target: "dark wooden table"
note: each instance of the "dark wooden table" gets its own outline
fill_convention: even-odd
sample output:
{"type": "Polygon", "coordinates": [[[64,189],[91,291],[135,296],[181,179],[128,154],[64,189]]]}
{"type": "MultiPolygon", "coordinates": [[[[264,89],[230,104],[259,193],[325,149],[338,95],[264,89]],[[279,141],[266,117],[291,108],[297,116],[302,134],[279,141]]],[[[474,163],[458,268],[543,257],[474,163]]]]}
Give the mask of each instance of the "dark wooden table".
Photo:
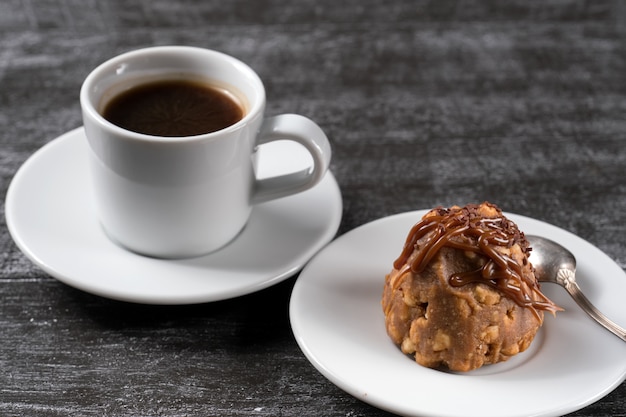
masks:
{"type": "MultiPolygon", "coordinates": [[[[230,1],[154,0],[137,1],[71,0],[50,1],[2,0],[0,9],[0,186],[3,197],[18,167],[42,145],[82,123],[77,96],[82,80],[95,65],[123,51],[154,45],[183,44],[221,50],[248,62],[264,79],[268,92],[268,113],[297,112],[315,119],[327,132],[334,149],[332,168],[342,190],[344,209],[339,235],[374,219],[414,209],[489,200],[510,211],[539,219],[572,231],[600,248],[626,269],[626,3],[618,1],[550,0],[538,2],[373,0],[230,1]]],[[[292,335],[288,315],[289,296],[297,276],[261,292],[226,301],[190,306],[148,306],[113,301],[78,291],[48,276],[24,257],[7,233],[3,202],[0,229],[0,415],[92,416],[147,415],[379,416],[388,415],[339,390],[314,369],[301,352],[292,335]]],[[[603,399],[571,415],[580,416],[626,416],[626,384],[622,384],[603,399]]]]}

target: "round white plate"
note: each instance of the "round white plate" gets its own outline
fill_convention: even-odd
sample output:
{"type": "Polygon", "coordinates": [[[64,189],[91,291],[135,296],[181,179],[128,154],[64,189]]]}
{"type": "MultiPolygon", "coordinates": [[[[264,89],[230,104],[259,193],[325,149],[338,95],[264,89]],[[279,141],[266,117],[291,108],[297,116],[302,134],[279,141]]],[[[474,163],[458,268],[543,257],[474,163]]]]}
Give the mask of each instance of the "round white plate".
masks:
{"type": "MultiPolygon", "coordinates": [[[[529,349],[506,362],[487,366],[468,373],[452,373],[422,367],[400,351],[387,337],[381,305],[384,278],[401,250],[410,228],[421,219],[426,210],[395,215],[364,225],[338,238],[314,257],[301,273],[294,287],[290,305],[291,324],[297,341],[306,356],[321,373],[340,388],[359,399],[382,409],[408,416],[478,416],[482,417],[531,416],[558,416],[580,409],[606,395],[626,379],[626,344],[587,317],[560,287],[553,284],[542,284],[545,294],[566,310],[555,317],[547,315],[543,326],[529,349]]],[[[622,326],[626,326],[626,311],[623,307],[623,298],[626,293],[626,273],[601,251],[575,235],[540,221],[510,213],[510,217],[527,234],[541,235],[561,243],[570,249],[578,260],[577,280],[585,293],[599,309],[622,326]]]]}
{"type": "MultiPolygon", "coordinates": [[[[301,269],[312,256],[335,236],[342,213],[341,193],[330,171],[319,185],[302,193],[256,206],[247,225],[240,235],[226,247],[207,256],[182,260],[161,260],[135,254],[118,247],[106,237],[93,213],[87,158],[87,145],[83,129],[77,128],[50,142],[29,158],[17,172],[8,190],[5,207],[8,228],[18,247],[37,265],[52,276],[69,285],[100,296],[131,302],[158,304],[182,304],[215,301],[251,293],[282,281],[301,269]]],[[[281,141],[262,148],[260,176],[266,176],[279,171],[304,168],[302,164],[311,163],[309,155],[296,144],[281,141]]]]}

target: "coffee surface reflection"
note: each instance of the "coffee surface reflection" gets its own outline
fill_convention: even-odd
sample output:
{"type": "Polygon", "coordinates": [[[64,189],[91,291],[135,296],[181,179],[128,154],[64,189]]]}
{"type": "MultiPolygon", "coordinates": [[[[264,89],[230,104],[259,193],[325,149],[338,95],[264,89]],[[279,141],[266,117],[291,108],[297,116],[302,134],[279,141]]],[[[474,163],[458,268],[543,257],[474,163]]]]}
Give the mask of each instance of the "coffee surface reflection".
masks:
{"type": "Polygon", "coordinates": [[[164,80],[142,84],[120,93],[105,106],[102,114],[105,119],[118,126],[131,131],[154,136],[177,137],[193,136],[218,131],[234,124],[244,117],[244,109],[236,97],[228,91],[208,83],[193,80],[164,80]]]}

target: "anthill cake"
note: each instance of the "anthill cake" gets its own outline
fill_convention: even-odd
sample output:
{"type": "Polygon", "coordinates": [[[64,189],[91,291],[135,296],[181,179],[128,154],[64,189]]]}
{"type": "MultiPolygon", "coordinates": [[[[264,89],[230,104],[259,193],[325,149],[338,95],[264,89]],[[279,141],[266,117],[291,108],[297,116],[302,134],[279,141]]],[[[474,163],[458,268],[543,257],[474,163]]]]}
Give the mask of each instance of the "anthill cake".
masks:
{"type": "Polygon", "coordinates": [[[430,368],[447,368],[454,371],[469,371],[485,365],[504,361],[529,347],[543,321],[545,311],[553,313],[561,309],[542,294],[528,258],[530,250],[528,241],[515,223],[504,216],[498,207],[489,203],[462,207],[436,208],[428,212],[410,231],[401,254],[395,261],[391,272],[386,276],[382,301],[387,333],[405,354],[414,355],[417,363],[430,368]]]}

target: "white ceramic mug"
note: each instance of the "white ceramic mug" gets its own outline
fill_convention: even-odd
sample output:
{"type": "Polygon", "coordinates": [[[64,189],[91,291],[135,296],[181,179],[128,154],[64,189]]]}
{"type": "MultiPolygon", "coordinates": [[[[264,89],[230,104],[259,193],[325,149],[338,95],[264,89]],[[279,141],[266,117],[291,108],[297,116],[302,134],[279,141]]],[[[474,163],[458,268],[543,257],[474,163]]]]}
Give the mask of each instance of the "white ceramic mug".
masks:
{"type": "Polygon", "coordinates": [[[142,49],[120,55],[100,65],[88,75],[81,88],[80,97],[84,125],[90,151],[90,163],[97,214],[103,227],[110,238],[131,251],[155,257],[176,258],[199,256],[219,249],[234,239],[247,222],[253,205],[306,190],[317,184],[327,171],[331,156],[331,148],[325,135],[318,125],[301,115],[287,114],[265,118],[264,111],[266,100],[264,86],[256,73],[248,66],[235,58],[212,50],[180,46],[167,46],[142,49]],[[216,132],[186,137],[163,137],[141,134],[121,128],[107,121],[102,115],[103,109],[111,98],[132,87],[150,81],[188,76],[218,83],[240,97],[245,104],[245,114],[239,122],[216,132]],[[256,146],[276,140],[291,140],[302,144],[312,155],[313,167],[298,172],[260,180],[255,177],[256,146]]]}

